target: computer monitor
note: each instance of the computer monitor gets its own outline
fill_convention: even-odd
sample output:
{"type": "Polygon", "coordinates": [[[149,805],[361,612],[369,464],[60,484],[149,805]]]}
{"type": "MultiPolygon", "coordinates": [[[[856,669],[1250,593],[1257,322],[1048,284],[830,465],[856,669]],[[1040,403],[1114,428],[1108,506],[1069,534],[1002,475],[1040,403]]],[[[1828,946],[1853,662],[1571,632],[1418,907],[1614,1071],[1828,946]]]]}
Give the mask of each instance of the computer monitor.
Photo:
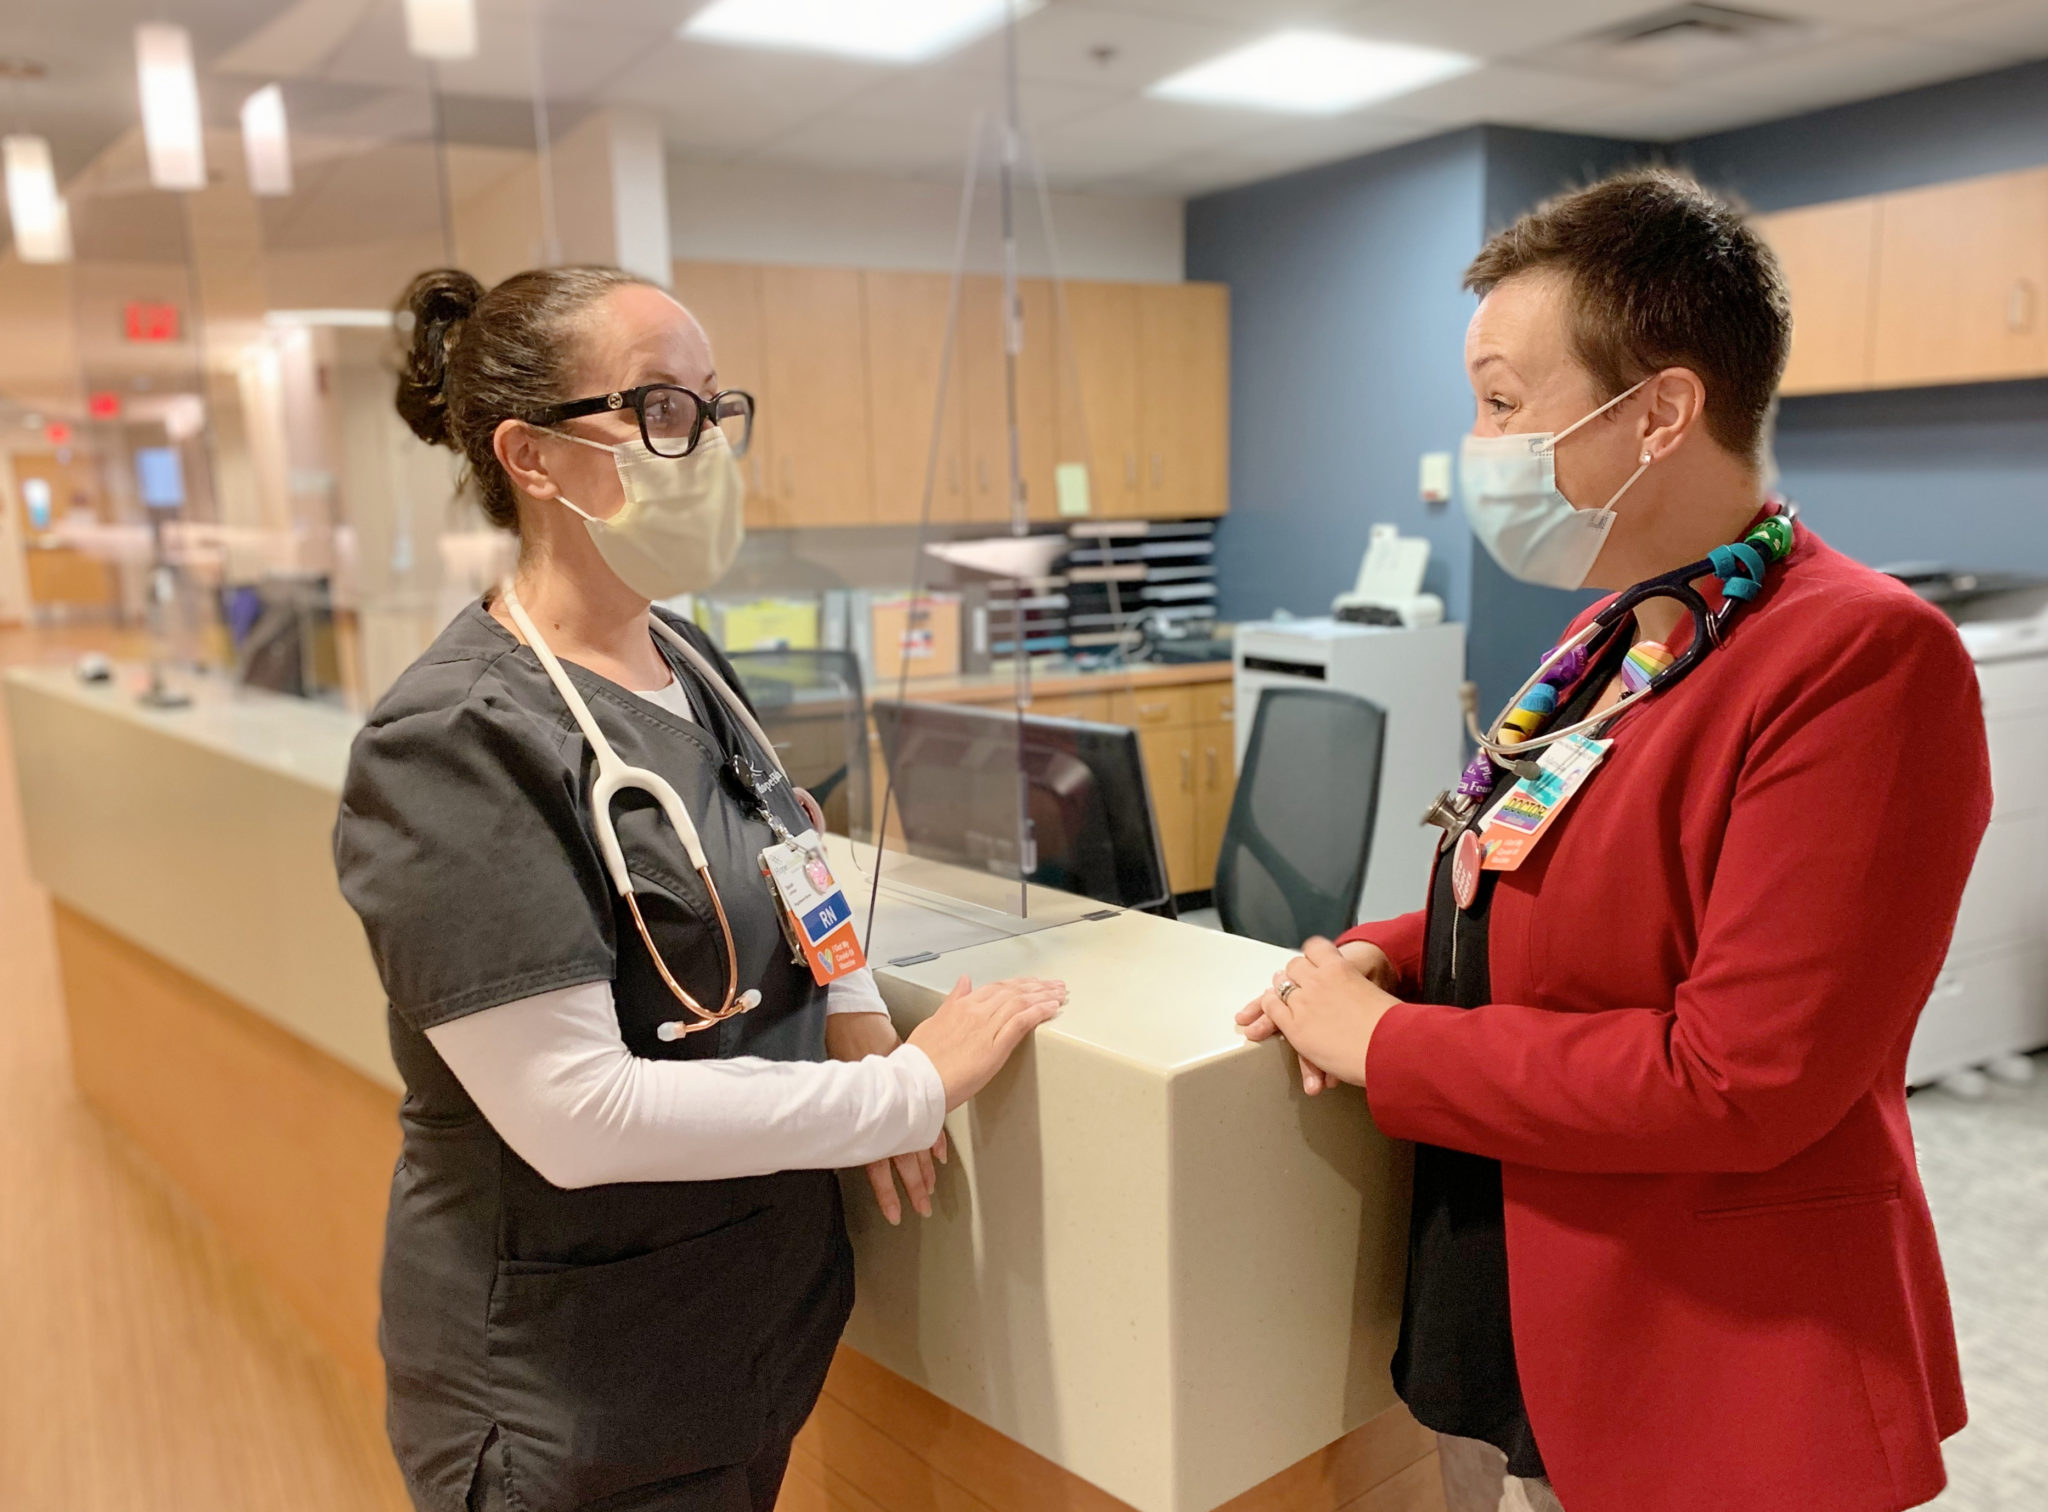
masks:
{"type": "Polygon", "coordinates": [[[1028,881],[1124,907],[1174,915],[1137,734],[1127,727],[942,703],[878,700],[871,707],[893,787],[893,808],[912,855],[1014,876],[1021,870],[1028,881]],[[1020,859],[1020,818],[1028,820],[1028,852],[1020,859]],[[1019,771],[1025,784],[1020,814],[1019,771]]]}

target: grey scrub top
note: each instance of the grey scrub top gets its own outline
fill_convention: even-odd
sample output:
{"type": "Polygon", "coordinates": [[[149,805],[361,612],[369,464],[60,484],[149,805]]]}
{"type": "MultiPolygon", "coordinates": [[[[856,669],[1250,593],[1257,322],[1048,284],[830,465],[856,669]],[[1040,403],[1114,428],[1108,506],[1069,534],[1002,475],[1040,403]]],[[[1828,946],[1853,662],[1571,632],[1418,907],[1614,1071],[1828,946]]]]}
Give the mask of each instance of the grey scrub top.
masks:
{"type": "MultiPolygon", "coordinates": [[[[751,1460],[795,1434],[814,1403],[852,1301],[852,1269],[835,1176],[821,1170],[712,1182],[553,1187],[501,1140],[424,1036],[428,1027],[559,987],[610,980],[624,1041],[637,1057],[823,1059],[825,993],[793,959],[757,861],[773,832],[720,774],[731,752],[770,764],[689,665],[663,648],[699,719],[694,725],[573,664],[567,671],[622,759],[668,777],[693,815],[734,932],[740,984],[761,989],[761,1005],[710,1030],[662,1042],[657,1025],[683,1017],[609,883],[593,835],[588,805],[595,760],[539,661],[477,603],[464,610],[380,701],[353,745],[334,841],[342,890],[364,925],[388,999],[391,1048],[404,1081],[402,1156],[393,1177],[382,1279],[380,1339],[387,1367],[389,1435],[415,1503],[428,1512],[462,1512],[483,1446],[494,1430],[508,1489],[529,1512],[618,1504],[658,1506],[663,1484],[751,1460]]],[[[711,905],[677,838],[646,793],[630,791],[612,809],[648,927],[673,972],[701,1003],[722,1000],[726,967],[711,905]]],[[[665,615],[738,688],[730,666],[697,627],[665,615]]],[[[768,800],[793,830],[805,824],[785,786],[768,800]]]]}

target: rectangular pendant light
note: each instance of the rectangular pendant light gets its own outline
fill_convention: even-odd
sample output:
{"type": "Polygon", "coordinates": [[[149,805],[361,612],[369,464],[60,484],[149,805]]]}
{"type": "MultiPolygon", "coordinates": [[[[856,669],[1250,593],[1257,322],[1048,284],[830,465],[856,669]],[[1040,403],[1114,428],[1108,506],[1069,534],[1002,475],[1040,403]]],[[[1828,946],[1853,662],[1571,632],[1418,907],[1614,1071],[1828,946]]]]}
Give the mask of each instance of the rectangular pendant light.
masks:
{"type": "Polygon", "coordinates": [[[478,49],[475,0],[405,0],[405,14],[409,49],[415,56],[436,61],[453,61],[474,57],[478,49]]]}
{"type": "Polygon", "coordinates": [[[135,35],[143,124],[151,182],[158,188],[180,190],[202,189],[206,182],[202,126],[189,34],[182,26],[152,23],[137,26],[135,35]]]}
{"type": "Polygon", "coordinates": [[[1297,30],[1280,32],[1160,81],[1146,91],[1153,97],[1306,115],[1335,115],[1398,96],[1476,69],[1480,61],[1470,56],[1422,46],[1371,41],[1329,32],[1297,30]]]}
{"type": "Polygon", "coordinates": [[[68,208],[57,191],[49,146],[43,137],[11,134],[0,141],[0,159],[4,159],[5,188],[14,245],[18,256],[26,263],[60,263],[70,261],[72,254],[68,208]]]}
{"type": "Polygon", "coordinates": [[[249,96],[241,108],[241,122],[250,190],[257,195],[276,196],[290,195],[293,185],[288,133],[284,104],[279,85],[271,84],[249,96]]]}
{"type": "MultiPolygon", "coordinates": [[[[876,62],[908,64],[936,57],[1001,26],[1010,10],[1009,0],[715,0],[678,28],[680,38],[756,47],[834,53],[876,62]]],[[[1038,9],[1044,0],[1025,0],[1015,7],[1019,16],[1038,9]]]]}

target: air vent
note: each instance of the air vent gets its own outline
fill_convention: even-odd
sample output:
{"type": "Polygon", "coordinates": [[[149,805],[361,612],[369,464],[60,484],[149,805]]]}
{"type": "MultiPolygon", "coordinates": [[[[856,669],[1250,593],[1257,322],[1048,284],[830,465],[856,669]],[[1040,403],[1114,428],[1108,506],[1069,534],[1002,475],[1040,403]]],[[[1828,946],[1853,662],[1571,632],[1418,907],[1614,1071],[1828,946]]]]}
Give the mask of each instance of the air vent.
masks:
{"type": "Polygon", "coordinates": [[[1533,64],[1608,77],[1674,80],[1708,73],[1822,39],[1820,30],[1807,21],[1713,4],[1681,4],[1547,48],[1525,60],[1533,64]]]}

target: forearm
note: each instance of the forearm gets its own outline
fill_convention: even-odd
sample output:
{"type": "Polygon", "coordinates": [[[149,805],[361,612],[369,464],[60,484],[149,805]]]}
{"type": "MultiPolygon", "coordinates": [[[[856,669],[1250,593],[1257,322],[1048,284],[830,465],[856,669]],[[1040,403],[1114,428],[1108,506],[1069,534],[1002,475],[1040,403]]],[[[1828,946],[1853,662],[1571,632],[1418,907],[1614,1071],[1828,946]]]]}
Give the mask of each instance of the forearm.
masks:
{"type": "Polygon", "coordinates": [[[913,1046],[854,1062],[776,1062],[757,1059],[658,1061],[633,1056],[620,1037],[607,983],[592,983],[506,1004],[431,1029],[427,1035],[487,1119],[513,1150],[556,1186],[579,1187],[615,1182],[709,1180],[790,1170],[850,1167],[931,1145],[944,1122],[945,1089],[929,1060],[913,1046]]]}

